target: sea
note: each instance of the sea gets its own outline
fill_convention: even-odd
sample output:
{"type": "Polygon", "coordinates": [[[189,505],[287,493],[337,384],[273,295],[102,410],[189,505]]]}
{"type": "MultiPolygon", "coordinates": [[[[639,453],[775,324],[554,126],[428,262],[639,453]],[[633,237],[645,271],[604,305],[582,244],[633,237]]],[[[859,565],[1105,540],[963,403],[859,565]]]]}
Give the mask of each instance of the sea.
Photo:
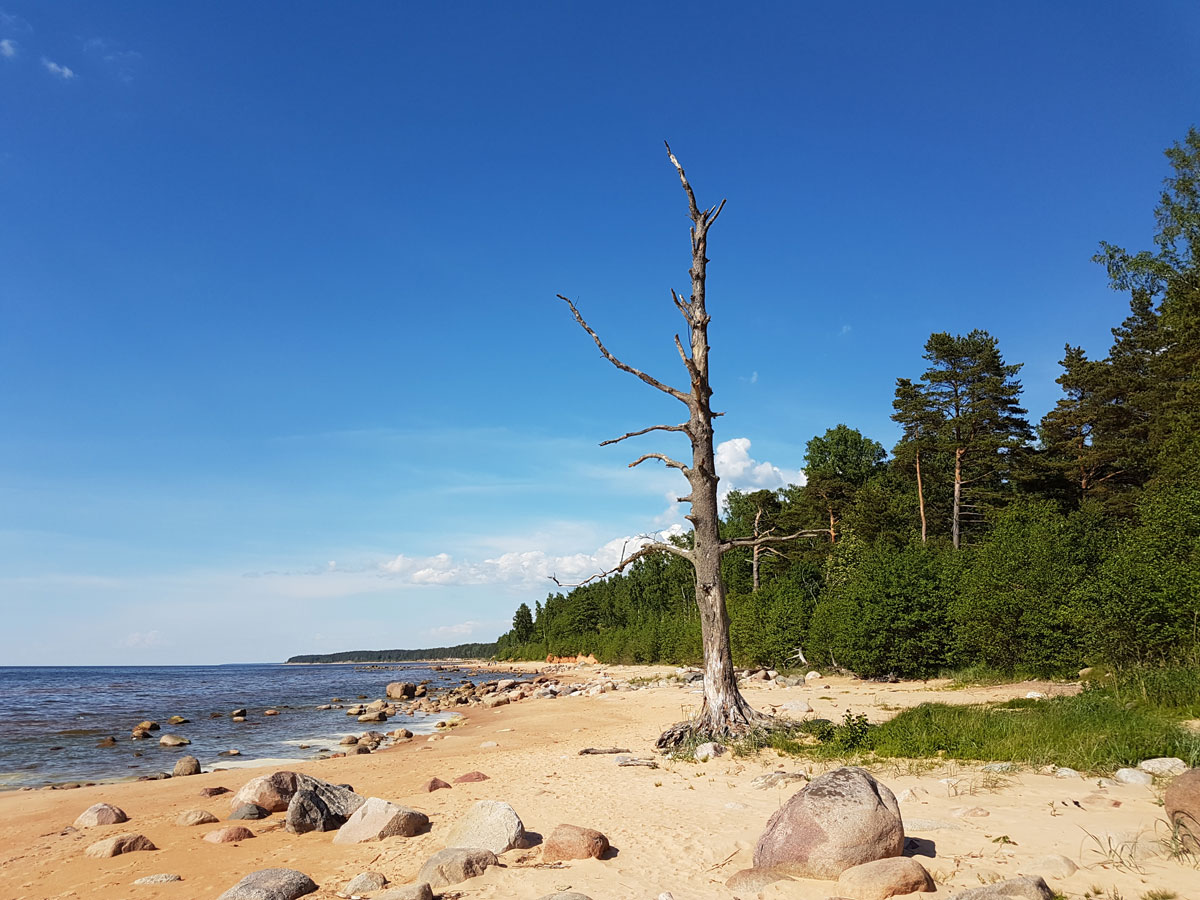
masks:
{"type": "Polygon", "coordinates": [[[384,724],[362,725],[342,709],[316,710],[338,698],[345,706],[384,697],[389,681],[430,681],[430,690],[496,677],[451,667],[439,671],[428,665],[408,664],[383,667],[346,664],[294,665],[268,663],[207,666],[137,667],[0,667],[0,791],[57,784],[128,780],[170,771],[179,757],[188,753],[198,758],[205,771],[287,760],[308,760],[338,748],[340,737],[369,730],[385,731],[403,727],[419,734],[432,732],[441,714],[396,715],[384,724]],[[162,728],[146,740],[131,740],[131,729],[144,720],[157,721],[162,728]],[[159,747],[158,738],[169,733],[190,739],[190,745],[175,749],[159,747]],[[246,708],[246,722],[232,722],[232,710],[246,708]],[[167,725],[172,715],[189,719],[188,724],[167,725]],[[116,738],[116,747],[97,746],[108,736],[116,738]],[[263,716],[266,709],[278,710],[277,716],[263,716]],[[221,756],[228,750],[239,750],[238,756],[221,756]]]}

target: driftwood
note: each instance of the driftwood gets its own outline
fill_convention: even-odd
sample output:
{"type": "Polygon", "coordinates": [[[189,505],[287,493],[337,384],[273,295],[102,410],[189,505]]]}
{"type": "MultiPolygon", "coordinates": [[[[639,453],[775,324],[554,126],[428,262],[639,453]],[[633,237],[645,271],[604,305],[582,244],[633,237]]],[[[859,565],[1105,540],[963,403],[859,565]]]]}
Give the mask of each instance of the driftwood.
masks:
{"type": "Polygon", "coordinates": [[[657,762],[651,759],[642,759],[633,757],[617,756],[616,761],[618,766],[642,766],[650,768],[658,768],[657,762]]]}
{"type": "Polygon", "coordinates": [[[627,754],[633,751],[621,748],[586,748],[578,751],[578,755],[594,755],[617,754],[627,754]]]}

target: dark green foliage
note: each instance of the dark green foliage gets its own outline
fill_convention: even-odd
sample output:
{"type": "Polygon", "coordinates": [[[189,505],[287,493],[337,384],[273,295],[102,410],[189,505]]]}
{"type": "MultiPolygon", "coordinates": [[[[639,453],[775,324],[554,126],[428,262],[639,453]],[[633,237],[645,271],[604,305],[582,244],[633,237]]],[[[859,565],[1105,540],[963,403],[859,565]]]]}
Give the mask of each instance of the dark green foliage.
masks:
{"type": "Polygon", "coordinates": [[[1139,524],[1125,527],[1117,536],[1115,548],[1103,561],[1087,595],[1095,610],[1095,626],[1091,648],[1098,658],[1117,664],[1158,664],[1195,660],[1200,652],[1200,483],[1192,482],[1160,484],[1147,494],[1138,506],[1139,524]]]}
{"type": "Polygon", "coordinates": [[[821,511],[820,527],[828,527],[832,541],[836,536],[839,523],[847,506],[851,505],[858,490],[882,469],[886,453],[879,442],[864,437],[859,430],[840,424],[807,442],[804,465],[807,482],[803,489],[813,506],[821,511]]]}
{"type": "Polygon", "coordinates": [[[999,671],[1047,676],[1071,675],[1084,665],[1094,624],[1087,598],[1088,581],[1102,559],[1106,545],[1103,523],[1094,508],[1064,516],[1052,502],[1023,500],[993,515],[989,535],[971,551],[959,578],[951,618],[956,637],[956,659],[962,664],[976,664],[999,671]]]}
{"type": "Polygon", "coordinates": [[[866,677],[894,674],[901,677],[930,677],[946,666],[950,648],[948,622],[953,583],[948,571],[954,563],[944,551],[916,542],[897,548],[884,544],[868,545],[850,536],[836,545],[829,564],[826,589],[816,607],[809,633],[809,659],[820,665],[838,664],[866,677]]]}
{"type": "Polygon", "coordinates": [[[288,663],[377,663],[423,661],[432,661],[454,659],[487,659],[496,655],[497,643],[469,643],[454,646],[411,650],[396,649],[392,650],[368,650],[348,651],[330,654],[314,654],[293,656],[285,661],[288,663]]]}

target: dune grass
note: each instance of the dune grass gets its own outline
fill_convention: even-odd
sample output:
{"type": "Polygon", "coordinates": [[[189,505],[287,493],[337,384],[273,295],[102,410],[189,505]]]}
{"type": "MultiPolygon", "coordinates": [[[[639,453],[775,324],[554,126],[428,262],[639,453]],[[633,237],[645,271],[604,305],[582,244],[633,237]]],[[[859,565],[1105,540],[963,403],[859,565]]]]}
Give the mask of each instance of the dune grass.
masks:
{"type": "Polygon", "coordinates": [[[940,758],[1040,766],[1051,764],[1104,775],[1124,766],[1135,766],[1143,759],[1164,756],[1180,757],[1190,766],[1200,765],[1200,736],[1182,729],[1173,716],[1153,707],[1126,704],[1107,691],[1087,690],[1078,695],[1038,700],[1020,699],[997,705],[954,705],[930,703],[911,708],[879,726],[868,726],[850,711],[841,725],[817,719],[750,736],[743,743],[748,751],[770,747],[782,753],[823,758],[940,758]]]}

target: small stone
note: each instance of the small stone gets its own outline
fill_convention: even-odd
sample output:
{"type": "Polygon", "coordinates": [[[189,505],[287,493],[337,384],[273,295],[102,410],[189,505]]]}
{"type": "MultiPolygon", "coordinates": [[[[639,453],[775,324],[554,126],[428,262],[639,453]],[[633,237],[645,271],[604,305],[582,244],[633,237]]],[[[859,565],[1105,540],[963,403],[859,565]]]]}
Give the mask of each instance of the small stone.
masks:
{"type": "Polygon", "coordinates": [[[726,887],[733,891],[743,891],[749,893],[756,893],[770,884],[784,880],[793,880],[788,876],[775,870],[752,868],[737,871],[725,881],[726,887]]]}
{"type": "Polygon", "coordinates": [[[472,771],[459,776],[454,779],[454,783],[467,783],[480,782],[489,780],[489,776],[479,771],[472,771]]]}
{"type": "Polygon", "coordinates": [[[231,790],[222,786],[213,786],[200,789],[200,795],[206,797],[217,796],[231,792],[231,790]]]}
{"type": "Polygon", "coordinates": [[[981,772],[994,773],[1007,773],[1015,771],[1016,767],[1012,762],[1000,762],[998,763],[991,763],[981,767],[981,772]]]}
{"type": "Polygon", "coordinates": [[[1057,767],[1053,773],[1055,778],[1063,779],[1078,778],[1082,777],[1080,772],[1069,767],[1057,767]]]}
{"type": "Polygon", "coordinates": [[[396,887],[376,896],[373,900],[433,900],[433,894],[429,884],[424,882],[419,882],[396,887]]]}
{"type": "Polygon", "coordinates": [[[1067,878],[1074,874],[1078,869],[1076,863],[1067,857],[1059,854],[1051,854],[1036,858],[1021,867],[1026,874],[1058,879],[1067,878]]]}
{"type": "Polygon", "coordinates": [[[151,731],[159,730],[160,726],[156,721],[146,720],[134,727],[134,730],[151,731]]]}
{"type": "Polygon", "coordinates": [[[752,780],[751,787],[758,789],[766,789],[799,781],[808,781],[808,775],[803,772],[791,772],[777,771],[757,776],[752,780]]]}
{"type": "Polygon", "coordinates": [[[382,873],[367,871],[356,876],[344,887],[344,893],[352,894],[377,891],[383,889],[389,881],[382,873]]]}
{"type": "Polygon", "coordinates": [[[694,759],[699,762],[705,762],[718,756],[722,755],[726,752],[726,748],[721,744],[714,742],[707,742],[698,746],[694,752],[694,759]]]}
{"type": "Polygon", "coordinates": [[[440,779],[435,777],[423,784],[418,790],[424,792],[432,792],[441,789],[450,789],[452,785],[440,779]]]}
{"type": "Polygon", "coordinates": [[[953,894],[948,900],[1053,900],[1055,895],[1040,876],[1024,876],[1019,878],[1001,881],[953,894]]]}
{"type": "Polygon", "coordinates": [[[953,815],[957,817],[986,817],[990,816],[990,811],[981,807],[971,807],[969,808],[961,808],[954,811],[953,815]]]}
{"type": "Polygon", "coordinates": [[[247,710],[244,708],[240,708],[232,711],[230,715],[234,718],[244,718],[247,714],[247,710]]]}
{"type": "Polygon", "coordinates": [[[1042,692],[1036,691],[1028,691],[1025,696],[1026,699],[1045,699],[1046,695],[1042,692]]]}
{"type": "Polygon", "coordinates": [[[1182,775],[1188,768],[1182,759],[1170,757],[1163,757],[1144,760],[1139,764],[1138,768],[1153,775],[1160,776],[1175,776],[1182,775]]]}
{"type": "Polygon", "coordinates": [[[74,823],[75,828],[81,828],[122,823],[128,821],[128,815],[120,808],[106,803],[97,803],[87,809],[78,816],[74,823]]]}
{"type": "Polygon", "coordinates": [[[263,715],[268,717],[275,716],[279,716],[279,711],[275,709],[268,709],[264,711],[263,715]]]}
{"type": "Polygon", "coordinates": [[[148,884],[158,884],[174,882],[183,880],[181,876],[177,874],[162,873],[142,877],[135,880],[132,884],[137,884],[141,885],[148,884]]]}
{"type": "Polygon", "coordinates": [[[785,712],[800,715],[811,713],[813,710],[808,702],[801,700],[791,700],[781,705],[780,709],[785,712]]]}
{"type": "Polygon", "coordinates": [[[86,856],[94,858],[109,858],[126,853],[138,851],[150,851],[159,849],[147,838],[142,834],[126,833],[107,838],[93,844],[86,848],[84,852],[86,856]]]}
{"type": "Polygon", "coordinates": [[[422,866],[416,878],[416,883],[426,882],[431,888],[439,888],[459,883],[482,874],[487,867],[496,865],[498,861],[495,854],[487,849],[471,847],[446,848],[429,858],[422,866]]]}
{"type": "Polygon", "coordinates": [[[1114,774],[1114,780],[1121,784],[1142,785],[1149,786],[1153,784],[1153,776],[1148,772],[1140,769],[1126,768],[1120,768],[1114,774]]]}
{"type": "Polygon", "coordinates": [[[181,812],[174,821],[175,826],[187,827],[218,822],[219,820],[216,816],[206,810],[198,809],[194,809],[181,812]]]}
{"type": "Polygon", "coordinates": [[[495,748],[499,746],[498,742],[492,741],[484,741],[479,745],[481,749],[488,749],[495,748]]]}
{"type": "Polygon", "coordinates": [[[229,820],[259,820],[264,819],[270,816],[271,812],[263,807],[253,803],[246,803],[241,805],[229,815],[229,820]]]}
{"type": "Polygon", "coordinates": [[[177,735],[165,734],[160,737],[159,742],[160,746],[169,748],[187,745],[192,742],[188,739],[177,735]]]}
{"type": "Polygon", "coordinates": [[[228,826],[223,828],[212,831],[204,835],[204,840],[211,843],[233,843],[243,840],[250,839],[255,837],[254,833],[244,826],[228,826]]]}

